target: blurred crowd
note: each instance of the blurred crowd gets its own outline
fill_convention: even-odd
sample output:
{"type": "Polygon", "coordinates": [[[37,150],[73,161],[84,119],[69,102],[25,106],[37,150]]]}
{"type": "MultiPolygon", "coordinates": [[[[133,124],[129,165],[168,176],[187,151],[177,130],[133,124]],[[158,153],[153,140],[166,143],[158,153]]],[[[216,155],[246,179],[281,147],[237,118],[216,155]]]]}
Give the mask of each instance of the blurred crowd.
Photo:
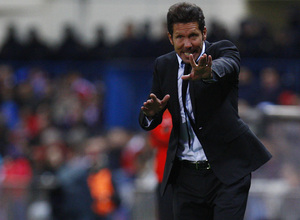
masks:
{"type": "Polygon", "coordinates": [[[43,70],[32,68],[26,77],[16,77],[10,66],[2,65],[0,69],[0,142],[0,179],[2,188],[1,192],[0,211],[1,219],[25,219],[14,216],[6,216],[10,213],[22,216],[27,209],[31,210],[28,204],[32,204],[31,220],[36,215],[46,214],[51,211],[52,219],[109,219],[108,216],[115,214],[114,219],[128,219],[133,201],[133,191],[136,186],[136,176],[141,174],[152,153],[149,148],[145,134],[134,133],[126,129],[116,127],[105,131],[102,127],[102,115],[103,85],[99,82],[91,82],[84,78],[77,72],[66,73],[63,77],[51,78],[43,70]],[[34,208],[37,202],[48,200],[50,209],[45,209],[45,213],[35,213],[34,208]],[[23,196],[29,188],[32,192],[29,197],[23,196]],[[107,204],[100,200],[101,195],[105,200],[112,200],[107,204]],[[96,188],[108,184],[106,189],[96,188]],[[108,208],[102,211],[103,203],[108,208]],[[12,199],[11,204],[5,200],[12,199]],[[101,183],[105,175],[106,181],[101,183]],[[20,190],[15,196],[16,189],[20,190]],[[46,196],[41,192],[47,192],[46,196]],[[100,170],[105,172],[99,173],[100,170]]]}
{"type": "MultiPolygon", "coordinates": [[[[122,220],[130,219],[134,205],[134,193],[136,189],[153,190],[157,182],[153,173],[153,164],[154,153],[147,133],[139,131],[131,131],[125,128],[118,127],[107,129],[103,128],[103,101],[105,94],[105,86],[101,80],[90,81],[77,71],[69,71],[56,78],[43,69],[33,66],[24,72],[16,71],[12,66],[3,64],[0,67],[0,180],[2,188],[0,195],[0,219],[26,219],[18,216],[30,216],[30,220],[41,219],[71,219],[75,220],[110,219],[122,220]]],[[[105,60],[125,57],[129,58],[154,57],[172,50],[165,33],[158,39],[151,38],[151,24],[145,21],[141,32],[136,34],[133,24],[127,24],[121,38],[113,44],[107,44],[105,28],[99,28],[96,33],[97,38],[94,45],[85,46],[71,26],[66,27],[65,35],[60,44],[51,47],[39,37],[37,30],[31,28],[27,41],[23,42],[18,39],[15,27],[10,26],[0,51],[0,60],[30,61],[35,60],[105,60]]],[[[279,33],[272,33],[269,26],[255,19],[248,19],[241,22],[239,36],[231,36],[221,24],[213,22],[209,30],[208,40],[212,42],[222,39],[230,39],[238,46],[242,57],[300,59],[300,20],[298,14],[289,18],[284,30],[279,33]]],[[[242,66],[240,77],[240,105],[242,110],[245,106],[253,108],[262,106],[266,103],[284,105],[300,105],[299,92],[286,88],[278,70],[271,66],[266,66],[259,73],[255,73],[248,67],[242,66]]],[[[261,172],[271,178],[276,178],[280,176],[278,167],[280,163],[275,161],[261,172]]],[[[273,156],[282,155],[282,145],[269,143],[273,156]]],[[[299,185],[300,179],[297,176],[295,185],[299,185]]]]}
{"type": "Polygon", "coordinates": [[[155,57],[173,50],[166,35],[167,32],[165,24],[162,24],[163,33],[159,37],[153,38],[150,22],[146,22],[139,26],[135,26],[133,23],[129,22],[124,25],[120,38],[114,42],[112,42],[108,39],[105,27],[101,26],[97,27],[94,34],[94,38],[93,42],[84,42],[75,27],[68,24],[63,27],[63,35],[59,42],[52,44],[42,39],[37,29],[33,27],[29,30],[26,37],[22,39],[19,37],[17,28],[12,24],[8,26],[5,38],[0,49],[0,60],[20,60],[24,61],[41,60],[78,60],[82,61],[91,60],[106,60],[120,58],[124,58],[155,57]]]}
{"type": "MultiPolygon", "coordinates": [[[[26,35],[21,38],[16,27],[12,24],[7,27],[5,39],[2,43],[0,50],[0,60],[67,60],[104,60],[125,57],[137,58],[144,57],[155,57],[170,51],[172,47],[168,42],[166,24],[162,21],[159,35],[154,38],[153,29],[151,22],[146,20],[140,23],[128,22],[120,29],[119,38],[113,42],[108,39],[106,27],[100,25],[95,29],[94,38],[91,43],[84,42],[76,29],[70,24],[65,25],[62,38],[57,42],[51,44],[41,37],[39,31],[35,27],[31,27],[26,35]]],[[[272,27],[271,25],[256,18],[248,18],[241,21],[238,30],[232,34],[223,24],[217,21],[212,21],[208,24],[208,41],[213,42],[223,39],[229,39],[238,46],[242,57],[269,58],[282,58],[291,59],[300,58],[300,45],[299,41],[300,35],[300,21],[297,8],[292,8],[287,15],[286,20],[282,27],[272,27]]]]}

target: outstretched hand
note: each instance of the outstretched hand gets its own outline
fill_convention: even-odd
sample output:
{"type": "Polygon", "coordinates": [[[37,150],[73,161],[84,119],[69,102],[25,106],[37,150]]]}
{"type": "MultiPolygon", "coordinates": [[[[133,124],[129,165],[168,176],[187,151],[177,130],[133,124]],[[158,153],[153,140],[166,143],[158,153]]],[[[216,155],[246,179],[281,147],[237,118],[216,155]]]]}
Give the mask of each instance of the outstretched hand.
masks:
{"type": "Polygon", "coordinates": [[[151,93],[150,95],[150,99],[149,99],[145,102],[144,102],[142,107],[141,108],[141,109],[146,116],[151,117],[152,117],[160,111],[165,107],[167,103],[170,98],[170,95],[166,94],[162,100],[161,100],[157,98],[155,94],[151,93]]]}
{"type": "Polygon", "coordinates": [[[189,59],[192,69],[190,74],[186,75],[183,75],[182,78],[184,80],[194,80],[207,79],[211,79],[212,77],[212,67],[211,69],[212,63],[212,57],[211,55],[207,56],[207,54],[203,54],[200,58],[198,64],[196,64],[192,54],[190,54],[189,59]]]}

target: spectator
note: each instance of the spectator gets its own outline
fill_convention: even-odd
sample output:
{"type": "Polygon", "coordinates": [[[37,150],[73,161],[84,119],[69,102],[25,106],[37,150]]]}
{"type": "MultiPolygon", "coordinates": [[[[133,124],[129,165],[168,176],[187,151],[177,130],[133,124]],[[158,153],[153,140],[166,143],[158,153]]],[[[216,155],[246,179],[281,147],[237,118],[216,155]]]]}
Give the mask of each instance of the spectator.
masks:
{"type": "Polygon", "coordinates": [[[120,199],[115,182],[114,178],[111,171],[108,167],[108,159],[106,154],[107,148],[107,143],[105,137],[94,137],[96,138],[91,138],[86,142],[85,151],[86,158],[90,163],[90,171],[87,179],[90,192],[93,200],[92,205],[92,211],[94,212],[96,220],[103,220],[114,219],[115,211],[117,210],[120,203],[120,199]]]}
{"type": "Polygon", "coordinates": [[[99,91],[95,84],[88,80],[83,77],[80,73],[76,71],[72,71],[59,80],[55,94],[53,109],[53,114],[54,122],[58,125],[64,127],[69,128],[75,125],[81,124],[89,127],[91,133],[93,134],[96,132],[95,129],[101,129],[102,95],[103,97],[102,91],[99,91]]]}
{"type": "Polygon", "coordinates": [[[17,32],[16,27],[12,24],[8,26],[6,36],[2,45],[2,47],[0,53],[0,59],[5,60],[22,60],[24,57],[23,50],[23,46],[21,42],[19,40],[17,36],[17,32]]]}
{"type": "Polygon", "coordinates": [[[130,137],[126,129],[117,127],[110,129],[107,134],[108,142],[109,147],[107,153],[108,153],[109,163],[109,168],[113,170],[118,170],[122,169],[121,160],[122,153],[130,137]]]}
{"type": "Polygon", "coordinates": [[[54,53],[54,57],[52,57],[56,60],[80,60],[84,58],[86,52],[86,48],[83,43],[79,40],[79,38],[74,28],[70,25],[66,25],[64,28],[63,38],[58,48],[54,53]]]}
{"type": "Polygon", "coordinates": [[[38,31],[36,28],[30,28],[28,32],[28,38],[24,45],[24,59],[27,60],[46,60],[50,58],[50,53],[51,55],[50,49],[49,49],[47,44],[40,38],[38,31]]]}
{"type": "Polygon", "coordinates": [[[142,26],[141,31],[139,35],[140,35],[138,39],[134,50],[137,52],[134,55],[134,57],[146,57],[144,58],[154,57],[154,52],[153,48],[154,46],[154,39],[153,41],[151,30],[152,32],[151,26],[151,22],[147,20],[142,24],[142,26]],[[142,47],[143,53],[139,52],[141,49],[142,47]]]}
{"type": "Polygon", "coordinates": [[[251,18],[245,20],[241,22],[240,27],[240,33],[237,39],[237,45],[240,51],[241,57],[264,57],[262,58],[269,57],[273,52],[274,44],[273,39],[271,36],[267,25],[256,19],[251,18]]]}
{"type": "Polygon", "coordinates": [[[278,72],[275,68],[271,67],[266,67],[261,70],[260,74],[259,83],[259,88],[257,97],[256,104],[262,104],[266,102],[273,104],[278,104],[279,100],[279,95],[280,95],[282,91],[282,87],[280,79],[280,76],[278,72]]]}
{"type": "Polygon", "coordinates": [[[109,58],[110,54],[110,50],[106,37],[106,32],[104,27],[100,26],[96,28],[95,36],[95,40],[92,45],[88,50],[87,54],[87,58],[91,60],[106,60],[109,58]]]}
{"type": "Polygon", "coordinates": [[[154,56],[157,57],[164,54],[172,51],[173,49],[172,45],[169,42],[169,40],[167,34],[167,25],[165,21],[162,21],[161,24],[161,30],[158,39],[155,41],[153,49],[154,51],[154,56]]]}
{"type": "Polygon", "coordinates": [[[220,40],[227,39],[232,41],[232,39],[230,39],[234,36],[230,36],[227,30],[224,25],[223,25],[219,22],[215,20],[213,20],[210,25],[210,31],[207,37],[208,41],[211,42],[215,42],[220,40]]]}
{"type": "Polygon", "coordinates": [[[258,87],[257,82],[253,73],[250,69],[244,66],[242,66],[240,70],[239,81],[239,102],[240,104],[244,104],[249,106],[253,106],[254,105],[257,98],[258,87]]]}
{"type": "Polygon", "coordinates": [[[135,28],[134,24],[132,22],[128,22],[125,26],[124,33],[121,34],[122,37],[112,46],[112,58],[130,58],[138,56],[141,54],[141,50],[140,52],[139,50],[137,54],[136,47],[137,37],[136,37],[134,28],[135,28]]]}

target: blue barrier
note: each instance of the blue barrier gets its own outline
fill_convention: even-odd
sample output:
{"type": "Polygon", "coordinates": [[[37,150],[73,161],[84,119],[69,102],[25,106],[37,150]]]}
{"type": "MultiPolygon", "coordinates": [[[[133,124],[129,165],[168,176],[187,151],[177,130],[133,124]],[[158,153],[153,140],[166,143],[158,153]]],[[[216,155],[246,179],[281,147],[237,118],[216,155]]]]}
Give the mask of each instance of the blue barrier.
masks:
{"type": "MultiPolygon", "coordinates": [[[[122,60],[98,61],[47,61],[25,62],[13,61],[15,62],[0,62],[0,64],[9,64],[14,68],[16,76],[21,80],[25,77],[28,70],[33,67],[39,67],[45,70],[49,73],[49,77],[55,78],[74,70],[80,72],[86,78],[94,82],[98,80],[103,81],[106,87],[104,105],[104,127],[108,128],[116,126],[120,126],[132,129],[139,129],[138,122],[138,115],[141,105],[147,98],[149,94],[151,83],[154,59],[120,59],[122,60]]],[[[300,93],[300,64],[299,60],[274,59],[254,59],[248,58],[242,60],[242,65],[250,68],[256,76],[258,75],[261,69],[265,67],[272,66],[276,68],[282,76],[282,82],[284,87],[300,93]]]]}

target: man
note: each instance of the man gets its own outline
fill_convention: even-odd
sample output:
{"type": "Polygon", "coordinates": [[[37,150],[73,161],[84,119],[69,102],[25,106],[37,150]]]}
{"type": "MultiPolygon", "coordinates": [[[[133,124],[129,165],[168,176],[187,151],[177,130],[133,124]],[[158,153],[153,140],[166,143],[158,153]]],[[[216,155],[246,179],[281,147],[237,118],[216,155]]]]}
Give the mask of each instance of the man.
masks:
{"type": "Polygon", "coordinates": [[[207,31],[202,10],[197,5],[186,3],[179,3],[170,7],[167,15],[168,33],[169,39],[175,51],[157,58],[155,62],[152,89],[149,99],[142,105],[139,121],[142,128],[149,131],[161,123],[163,111],[167,108],[172,116],[173,127],[170,138],[162,185],[162,194],[168,184],[172,184],[173,190],[173,207],[175,220],[207,220],[211,219],[218,220],[241,220],[244,216],[250,184],[251,172],[259,167],[270,159],[271,155],[243,121],[238,117],[238,77],[240,65],[240,58],[237,48],[230,42],[226,40],[214,43],[206,41],[207,31]],[[187,74],[183,76],[185,68],[187,74]],[[187,68],[190,64],[191,69],[187,68]]]}

